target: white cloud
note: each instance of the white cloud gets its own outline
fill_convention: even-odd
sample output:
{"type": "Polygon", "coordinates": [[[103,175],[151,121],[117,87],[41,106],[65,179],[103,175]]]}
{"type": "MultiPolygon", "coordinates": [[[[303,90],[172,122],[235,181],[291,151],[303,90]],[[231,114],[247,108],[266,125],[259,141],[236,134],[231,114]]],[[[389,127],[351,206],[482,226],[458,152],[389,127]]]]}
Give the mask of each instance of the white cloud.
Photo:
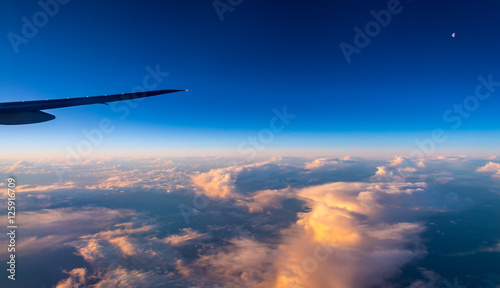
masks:
{"type": "Polygon", "coordinates": [[[492,176],[496,177],[500,177],[500,163],[490,162],[484,166],[477,169],[478,172],[493,173],[494,175],[492,176]]]}
{"type": "Polygon", "coordinates": [[[420,158],[421,159],[412,159],[400,156],[395,156],[388,166],[393,167],[403,166],[410,167],[418,167],[422,168],[426,166],[424,159],[420,158]]]}
{"type": "Polygon", "coordinates": [[[54,192],[60,190],[67,190],[77,188],[77,187],[74,182],[70,181],[63,183],[55,183],[50,185],[40,186],[28,185],[30,184],[17,186],[17,190],[16,192],[26,193],[31,192],[29,193],[38,192],[54,192]]]}
{"type": "Polygon", "coordinates": [[[200,173],[192,177],[194,184],[202,188],[202,192],[208,197],[213,198],[229,198],[236,199],[241,197],[235,192],[235,181],[239,173],[267,165],[272,162],[267,161],[241,166],[232,166],[225,168],[213,169],[205,173],[200,173]]]}
{"type": "Polygon", "coordinates": [[[304,167],[307,169],[316,169],[321,168],[327,166],[333,166],[341,164],[342,162],[341,160],[334,158],[319,158],[307,163],[306,163],[304,167]]]}
{"type": "Polygon", "coordinates": [[[250,171],[254,171],[275,165],[270,161],[266,161],[248,165],[240,166],[232,166],[225,168],[217,169],[213,169],[207,172],[198,174],[192,177],[194,184],[198,186],[203,194],[208,197],[213,199],[230,200],[235,200],[237,205],[246,206],[250,212],[262,212],[264,207],[271,207],[275,208],[279,207],[281,202],[285,199],[294,197],[288,188],[276,190],[260,190],[244,194],[237,192],[236,181],[241,173],[250,171]]]}
{"type": "Polygon", "coordinates": [[[382,176],[388,175],[389,172],[388,172],[386,167],[384,166],[379,166],[378,168],[377,166],[377,171],[375,175],[382,176]]]}

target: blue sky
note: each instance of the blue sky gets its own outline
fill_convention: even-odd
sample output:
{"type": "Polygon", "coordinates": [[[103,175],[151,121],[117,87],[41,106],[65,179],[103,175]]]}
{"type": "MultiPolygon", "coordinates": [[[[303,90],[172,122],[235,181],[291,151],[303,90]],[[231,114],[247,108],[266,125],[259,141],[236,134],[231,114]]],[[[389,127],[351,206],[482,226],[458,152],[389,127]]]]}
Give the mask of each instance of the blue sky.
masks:
{"type": "Polygon", "coordinates": [[[427,137],[436,127],[446,130],[451,139],[439,147],[441,154],[472,153],[480,149],[492,155],[499,143],[497,114],[500,98],[496,93],[484,100],[456,131],[443,118],[444,112],[474,93],[480,75],[500,81],[499,56],[499,24],[494,20],[500,4],[494,1],[443,1],[436,3],[421,1],[400,1],[401,13],[391,15],[391,20],[348,64],[338,45],[343,42],[353,45],[356,27],[363,27],[374,18],[369,12],[386,9],[389,1],[327,1],[272,3],[265,1],[244,1],[225,14],[222,22],[211,1],[149,1],[140,3],[128,1],[72,1],[59,7],[59,11],[26,43],[19,44],[16,54],[7,35],[11,32],[22,36],[23,16],[30,21],[42,8],[33,1],[10,2],[0,16],[4,38],[0,43],[3,59],[0,71],[0,93],[2,102],[38,99],[73,97],[128,92],[142,83],[149,67],[170,74],[152,87],[156,89],[189,89],[189,92],[167,95],[145,100],[123,120],[107,106],[93,106],[52,110],[57,121],[29,126],[2,127],[2,131],[20,144],[14,147],[5,141],[0,147],[7,154],[1,156],[42,155],[61,156],[66,147],[76,145],[82,138],[82,131],[94,129],[103,118],[110,118],[117,128],[106,137],[95,153],[135,154],[142,153],[190,154],[202,150],[204,154],[233,153],[241,142],[267,128],[275,108],[281,110],[284,106],[296,116],[266,147],[269,151],[300,150],[299,154],[310,153],[320,148],[323,154],[337,154],[349,148],[374,153],[383,149],[397,149],[403,153],[415,148],[414,140],[427,137]]]}

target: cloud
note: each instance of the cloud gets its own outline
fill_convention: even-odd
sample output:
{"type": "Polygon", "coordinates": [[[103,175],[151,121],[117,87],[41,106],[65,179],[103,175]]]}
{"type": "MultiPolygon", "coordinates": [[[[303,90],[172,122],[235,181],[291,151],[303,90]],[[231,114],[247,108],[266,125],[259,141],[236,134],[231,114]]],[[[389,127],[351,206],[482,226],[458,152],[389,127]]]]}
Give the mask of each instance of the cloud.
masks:
{"type": "Polygon", "coordinates": [[[163,239],[164,242],[173,246],[178,246],[183,245],[191,241],[191,240],[200,239],[206,238],[207,234],[202,234],[189,228],[184,228],[186,229],[182,229],[182,231],[181,235],[172,235],[167,237],[163,239]]]}
{"type": "Polygon", "coordinates": [[[500,252],[500,243],[497,243],[496,245],[489,247],[483,247],[478,250],[478,251],[483,252],[500,252]]]}
{"type": "Polygon", "coordinates": [[[173,161],[165,158],[151,159],[141,159],[102,160],[87,160],[77,165],[65,165],[52,161],[31,162],[21,161],[14,163],[0,163],[1,172],[15,175],[23,186],[19,186],[21,192],[43,192],[48,193],[66,189],[75,189],[115,191],[139,189],[143,190],[159,190],[167,192],[172,192],[178,189],[182,189],[184,185],[190,184],[190,175],[194,168],[198,169],[195,164],[188,161],[173,161]]]}
{"type": "Polygon", "coordinates": [[[129,217],[135,213],[133,211],[124,209],[116,210],[100,207],[90,208],[69,208],[45,209],[34,211],[27,211],[22,213],[18,220],[23,227],[27,230],[34,231],[61,231],[59,227],[66,227],[71,231],[83,231],[91,229],[98,229],[101,227],[106,227],[116,220],[116,219],[129,217]]]}
{"type": "MultiPolygon", "coordinates": [[[[18,240],[19,253],[26,254],[39,252],[47,248],[61,248],[63,244],[68,243],[87,233],[97,231],[111,225],[116,221],[120,219],[125,219],[135,214],[129,210],[114,210],[106,208],[59,208],[57,209],[45,209],[34,211],[25,211],[17,217],[18,225],[23,228],[23,237],[18,240]]],[[[6,245],[8,239],[3,239],[0,243],[0,245],[6,245]]],[[[2,251],[1,255],[8,251],[2,251]]]]}
{"type": "Polygon", "coordinates": [[[105,273],[98,283],[93,286],[96,288],[119,287],[168,287],[168,284],[174,281],[169,281],[164,277],[158,275],[151,271],[146,271],[130,270],[120,267],[105,273]]]}
{"type": "Polygon", "coordinates": [[[104,256],[102,252],[101,252],[103,248],[102,247],[97,239],[90,239],[85,246],[80,247],[78,251],[79,255],[80,255],[88,262],[92,262],[99,258],[105,257],[104,256]]]}
{"type": "Polygon", "coordinates": [[[403,157],[399,156],[395,156],[395,158],[390,162],[389,166],[395,167],[393,166],[399,166],[403,164],[403,163],[406,159],[403,157]]]}
{"type": "Polygon", "coordinates": [[[98,232],[94,234],[86,235],[80,237],[80,240],[74,241],[71,245],[77,248],[79,254],[88,262],[93,262],[108,257],[108,261],[113,258],[134,256],[143,253],[148,249],[146,245],[141,245],[137,236],[147,235],[155,232],[155,226],[151,225],[142,225],[139,227],[135,227],[135,223],[128,222],[126,223],[116,224],[111,229],[98,232]]]}
{"type": "Polygon", "coordinates": [[[60,247],[59,245],[77,237],[75,234],[67,234],[65,235],[50,235],[42,237],[38,236],[26,237],[20,240],[17,246],[18,250],[25,254],[33,253],[38,252],[43,249],[53,247],[60,247]]]}
{"type": "MultiPolygon", "coordinates": [[[[415,281],[407,288],[430,288],[441,287],[444,282],[446,279],[440,276],[434,272],[423,268],[418,269],[423,278],[415,281]]],[[[447,287],[460,287],[462,286],[457,286],[447,285],[447,287]]]]}
{"type": "Polygon", "coordinates": [[[211,170],[211,171],[194,176],[193,175],[193,180],[194,184],[202,188],[205,193],[205,195],[211,198],[224,198],[229,197],[233,198],[237,196],[234,193],[234,179],[236,174],[244,168],[240,167],[234,168],[230,167],[228,168],[211,170]]]}
{"type": "Polygon", "coordinates": [[[391,213],[393,203],[386,207],[386,197],[376,197],[377,194],[394,197],[424,193],[425,184],[403,183],[350,183],[341,182],[288,190],[295,193],[296,197],[306,202],[310,210],[299,214],[295,224],[281,232],[282,239],[278,244],[259,241],[245,234],[231,239],[228,246],[214,249],[211,253],[205,254],[192,264],[182,263],[178,265],[185,275],[195,275],[198,286],[243,287],[364,287],[370,285],[382,285],[390,278],[400,272],[400,267],[425,253],[418,236],[424,229],[423,225],[417,222],[382,222],[391,213]]]}
{"type": "MultiPolygon", "coordinates": [[[[238,237],[232,240],[230,246],[216,253],[200,256],[204,261],[197,261],[198,268],[182,263],[182,270],[187,275],[199,270],[204,271],[228,271],[219,267],[231,266],[226,260],[226,255],[236,258],[242,257],[246,259],[247,251],[243,252],[239,241],[247,241],[246,249],[256,251],[250,254],[260,255],[266,254],[259,263],[249,262],[249,271],[274,271],[274,278],[264,273],[250,274],[259,276],[250,279],[261,279],[247,286],[241,283],[239,276],[249,274],[242,271],[226,274],[222,282],[243,287],[339,287],[363,287],[369,285],[387,285],[387,280],[401,272],[399,267],[426,254],[426,250],[420,242],[419,234],[426,228],[418,220],[422,214],[440,211],[444,211],[462,201],[457,195],[442,194],[429,188],[425,182],[408,182],[405,175],[399,176],[398,181],[378,182],[376,177],[371,178],[373,182],[338,182],[299,188],[290,187],[282,189],[256,191],[243,193],[239,185],[242,174],[261,175],[254,170],[266,169],[269,164],[242,167],[232,166],[227,168],[212,170],[193,180],[212,198],[232,198],[259,212],[270,203],[278,204],[286,199],[294,198],[305,202],[310,211],[299,214],[296,223],[289,229],[282,231],[283,239],[277,247],[246,237],[238,237]],[[272,268],[264,265],[272,257],[272,268]],[[270,201],[257,201],[260,197],[270,201]],[[407,220],[415,219],[414,223],[407,220]]],[[[375,176],[385,176],[390,173],[405,171],[406,174],[415,172],[417,168],[405,167],[407,158],[397,157],[389,166],[379,166],[375,176]]],[[[336,160],[322,159],[306,163],[307,167],[317,169],[327,168],[325,163],[336,165],[336,160]]],[[[421,161],[416,167],[423,169],[426,165],[421,161]]],[[[200,277],[206,280],[211,277],[206,275],[200,277]]]]}
{"type": "Polygon", "coordinates": [[[140,252],[132,242],[131,244],[130,238],[126,236],[120,236],[122,237],[117,237],[109,239],[108,241],[115,246],[119,248],[122,253],[127,256],[133,256],[140,252]]]}
{"type": "Polygon", "coordinates": [[[424,230],[422,225],[417,223],[412,223],[400,222],[402,223],[390,224],[386,224],[388,223],[378,225],[367,230],[368,235],[375,238],[382,240],[392,240],[403,241],[406,236],[418,233],[424,230]]]}
{"type": "Polygon", "coordinates": [[[280,208],[284,200],[289,199],[295,198],[295,197],[289,187],[284,189],[276,190],[266,190],[258,191],[254,193],[244,201],[239,202],[243,205],[247,206],[250,212],[263,212],[263,208],[280,208]]]}
{"type": "Polygon", "coordinates": [[[130,222],[124,223],[119,223],[110,228],[113,230],[106,230],[90,235],[82,236],[83,239],[90,238],[96,238],[109,239],[120,236],[134,234],[139,234],[149,232],[154,230],[155,226],[151,225],[141,225],[140,227],[134,228],[136,225],[136,223],[130,222]]]}
{"type": "Polygon", "coordinates": [[[378,166],[376,171],[375,176],[392,176],[393,172],[391,171],[390,173],[387,168],[388,167],[382,166],[378,166]]]}
{"type": "Polygon", "coordinates": [[[500,242],[490,246],[482,246],[476,249],[471,251],[463,252],[449,254],[446,256],[465,256],[474,255],[480,253],[496,253],[500,252],[500,242]]]}
{"type": "Polygon", "coordinates": [[[204,277],[195,281],[200,282],[205,284],[212,283],[209,287],[217,286],[222,287],[271,287],[276,272],[274,267],[275,251],[265,244],[250,238],[239,238],[232,239],[229,246],[210,254],[201,256],[195,263],[195,269],[207,270],[209,274],[205,274],[204,277]]]}
{"type": "MultiPolygon", "coordinates": [[[[257,169],[267,169],[269,162],[237,167],[233,166],[222,169],[212,169],[194,176],[193,180],[215,198],[223,197],[237,200],[247,206],[250,212],[257,212],[264,207],[274,207],[278,209],[283,201],[293,198],[304,202],[310,210],[297,215],[295,225],[280,232],[282,239],[257,240],[248,230],[239,228],[238,233],[224,245],[214,245],[209,250],[199,249],[195,259],[184,259],[180,253],[182,248],[200,244],[199,240],[208,240],[207,235],[188,228],[183,229],[180,234],[158,238],[159,227],[131,222],[123,223],[99,232],[83,236],[72,244],[81,256],[95,268],[98,274],[92,274],[101,286],[113,283],[110,277],[124,277],[125,281],[146,285],[144,275],[161,283],[175,280],[196,287],[342,287],[362,286],[368,283],[382,283],[399,272],[399,267],[426,252],[420,248],[418,235],[424,228],[419,222],[395,221],[393,210],[407,211],[413,205],[411,201],[397,208],[398,200],[389,201],[393,198],[420,197],[425,191],[425,183],[385,183],[339,182],[300,188],[269,189],[242,193],[236,184],[242,172],[251,173],[257,169]],[[154,272],[154,267],[159,268],[165,275],[154,272]],[[121,263],[128,263],[133,266],[123,267],[121,263]]],[[[228,232],[232,226],[223,226],[221,230],[228,232]]]]}
{"type": "Polygon", "coordinates": [[[34,192],[54,192],[58,190],[66,190],[73,189],[77,188],[77,187],[74,182],[70,181],[63,183],[55,183],[50,185],[40,186],[28,185],[30,184],[18,186],[16,192],[21,192],[25,193],[29,192],[33,193],[34,192]]]}
{"type": "MultiPolygon", "coordinates": [[[[144,192],[143,214],[132,210],[100,208],[54,208],[23,212],[21,220],[31,234],[19,243],[27,253],[34,253],[38,247],[70,245],[86,263],[85,267],[72,270],[58,283],[59,287],[113,287],[127,284],[133,287],[277,287],[365,287],[370,286],[391,287],[390,281],[399,275],[403,266],[427,254],[420,237],[426,226],[421,222],[425,215],[462,208],[465,201],[459,191],[450,192],[433,189],[430,181],[440,175],[448,160],[428,160],[425,166],[408,167],[404,157],[397,157],[390,162],[326,158],[314,159],[279,159],[251,164],[223,164],[209,160],[188,160],[182,165],[161,159],[100,163],[84,163],[78,169],[79,177],[62,184],[105,191],[122,190],[144,192]],[[180,193],[167,199],[179,199],[196,191],[209,198],[211,203],[193,215],[192,228],[185,227],[181,213],[170,209],[148,209],[165,203],[153,203],[146,195],[153,190],[180,193]],[[232,202],[232,207],[221,207],[220,203],[232,202]]],[[[463,159],[448,167],[459,167],[461,174],[476,169],[480,172],[497,172],[489,166],[479,168],[463,159]]],[[[131,193],[108,193],[113,195],[113,207],[129,203],[131,193]]],[[[94,191],[85,198],[85,203],[101,203],[95,198],[103,195],[94,191]]],[[[432,281],[424,277],[411,285],[431,285],[432,281]]],[[[452,179],[458,177],[451,169],[446,176],[452,179]]],[[[47,189],[43,193],[53,198],[58,198],[47,189]]],[[[496,247],[483,248],[494,253],[496,247]]],[[[62,193],[72,197],[77,193],[62,193]]],[[[29,183],[32,189],[39,186],[29,183]]],[[[73,200],[70,205],[81,203],[73,200]]]]}
{"type": "Polygon", "coordinates": [[[332,183],[324,185],[304,188],[297,193],[307,201],[311,211],[301,214],[295,225],[285,232],[284,244],[280,245],[280,256],[275,264],[279,269],[275,287],[366,287],[370,285],[384,285],[385,281],[399,272],[402,265],[426,253],[420,247],[418,234],[425,229],[420,223],[401,222],[389,223],[380,222],[381,215],[388,211],[383,198],[373,197],[366,197],[366,193],[386,195],[390,197],[411,193],[418,193],[417,185],[409,183],[405,185],[393,186],[377,183],[332,183]],[[416,248],[408,249],[410,243],[416,248]]]}
{"type": "MultiPolygon", "coordinates": [[[[198,240],[205,239],[206,235],[190,229],[184,229],[181,235],[173,235],[158,239],[157,234],[161,232],[158,226],[141,223],[138,218],[133,222],[119,223],[105,230],[92,234],[85,235],[70,243],[76,250],[78,255],[82,256],[86,262],[90,265],[92,273],[87,273],[87,277],[81,285],[86,287],[187,287],[190,281],[179,276],[181,272],[177,270],[182,268],[182,257],[178,250],[182,245],[193,244],[198,240]]],[[[75,277],[70,277],[60,281],[59,284],[72,283],[79,283],[75,277]]]]}
{"type": "Polygon", "coordinates": [[[262,212],[264,207],[272,207],[277,208],[283,200],[294,197],[290,192],[288,188],[283,189],[248,191],[240,191],[237,186],[237,181],[241,180],[241,175],[245,173],[251,174],[261,170],[268,170],[275,171],[278,166],[271,161],[267,161],[241,166],[232,166],[225,168],[217,169],[213,169],[207,172],[198,174],[192,177],[194,184],[199,187],[202,194],[212,199],[219,200],[235,200],[235,205],[246,206],[252,212],[262,212]]]}
{"type": "Polygon", "coordinates": [[[130,190],[139,189],[142,191],[151,189],[171,192],[175,190],[184,188],[190,181],[189,173],[186,173],[185,169],[192,169],[184,164],[180,165],[168,159],[157,159],[150,161],[140,159],[135,161],[129,160],[121,164],[109,165],[112,163],[103,163],[97,167],[91,166],[94,170],[92,174],[98,180],[96,184],[86,185],[86,189],[95,190],[121,190],[125,189],[130,190]]]}
{"type": "Polygon", "coordinates": [[[404,166],[409,167],[407,166],[414,167],[416,166],[422,168],[426,166],[424,159],[413,159],[405,157],[399,156],[395,156],[393,160],[391,161],[390,162],[389,166],[393,167],[404,166]]]}
{"type": "Polygon", "coordinates": [[[396,156],[387,165],[383,166],[378,166],[375,175],[371,176],[372,181],[394,182],[395,181],[405,181],[409,176],[413,176],[417,171],[426,167],[424,159],[413,159],[405,157],[400,156],[396,156]]]}
{"type": "Polygon", "coordinates": [[[492,176],[496,177],[500,177],[500,163],[490,162],[484,166],[477,169],[478,172],[493,173],[494,175],[492,176]]]}
{"type": "Polygon", "coordinates": [[[19,161],[12,164],[0,164],[0,172],[8,174],[16,174],[14,175],[20,174],[35,175],[40,174],[44,175],[49,174],[53,172],[49,165],[45,165],[47,164],[43,162],[27,161],[19,161]]]}
{"type": "Polygon", "coordinates": [[[213,169],[208,172],[198,174],[192,177],[193,183],[201,188],[203,193],[208,197],[213,198],[229,198],[236,199],[241,197],[237,194],[235,182],[237,177],[241,172],[260,167],[270,164],[270,161],[266,161],[242,166],[232,166],[225,168],[213,169]]]}
{"type": "Polygon", "coordinates": [[[76,268],[66,273],[70,275],[70,277],[68,278],[60,281],[56,286],[56,288],[75,288],[84,287],[85,281],[85,277],[88,271],[84,268],[76,268]]]}
{"type": "Polygon", "coordinates": [[[307,169],[315,169],[322,168],[326,166],[334,166],[342,163],[342,161],[338,159],[334,158],[319,158],[307,163],[306,163],[304,167],[307,169]]]}
{"type": "Polygon", "coordinates": [[[77,268],[68,273],[71,277],[60,281],[55,288],[67,288],[92,287],[96,288],[119,287],[172,287],[168,285],[174,283],[166,278],[149,271],[147,272],[135,270],[131,270],[120,267],[106,272],[98,278],[96,276],[88,275],[86,269],[82,268],[77,268]],[[94,281],[98,279],[98,282],[90,286],[88,281],[94,281]]]}

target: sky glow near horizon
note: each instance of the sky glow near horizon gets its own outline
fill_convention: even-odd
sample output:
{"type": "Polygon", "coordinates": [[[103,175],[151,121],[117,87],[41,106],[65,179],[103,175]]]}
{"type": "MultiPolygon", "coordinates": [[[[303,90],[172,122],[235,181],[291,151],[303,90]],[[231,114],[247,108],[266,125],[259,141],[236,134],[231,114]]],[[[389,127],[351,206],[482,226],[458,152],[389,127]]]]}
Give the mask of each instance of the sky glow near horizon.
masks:
{"type": "MultiPolygon", "coordinates": [[[[57,120],[32,126],[0,127],[10,141],[0,143],[3,158],[64,157],[68,148],[75,148],[85,137],[83,132],[98,128],[101,119],[110,119],[115,127],[93,151],[99,155],[110,154],[127,157],[153,150],[168,156],[186,155],[185,148],[200,149],[215,157],[223,149],[229,156],[240,155],[238,147],[262,131],[268,129],[275,109],[297,115],[264,146],[293,155],[317,148],[324,150],[323,156],[337,156],[340,149],[353,148],[348,154],[360,155],[365,151],[387,157],[383,149],[396,149],[400,155],[419,148],[416,142],[428,138],[435,129],[444,129],[449,139],[436,146],[436,155],[469,154],[491,155],[500,142],[497,114],[500,98],[496,89],[500,81],[498,27],[486,21],[498,4],[489,0],[474,6],[455,2],[434,4],[431,10],[426,3],[399,1],[400,13],[392,15],[389,23],[347,62],[339,44],[355,45],[356,27],[363,27],[375,18],[370,12],[385,10],[390,1],[350,3],[346,0],[333,3],[318,1],[305,6],[294,3],[283,5],[265,2],[243,3],[232,12],[226,11],[222,22],[212,5],[151,1],[145,4],[123,3],[119,5],[94,1],[83,3],[71,1],[60,6],[58,12],[26,43],[16,44],[17,54],[7,36],[0,46],[5,57],[0,76],[0,93],[2,102],[131,92],[135,87],[155,89],[189,89],[189,91],[150,98],[138,103],[121,103],[113,107],[102,105],[51,110],[57,120]],[[472,99],[485,78],[491,84],[479,93],[491,92],[487,99],[472,99]],[[461,37],[450,37],[454,31],[461,37]],[[428,18],[425,23],[415,21],[428,18]]],[[[23,36],[23,17],[30,20],[42,7],[17,1],[10,4],[10,12],[3,17],[3,32],[23,36]]]]}

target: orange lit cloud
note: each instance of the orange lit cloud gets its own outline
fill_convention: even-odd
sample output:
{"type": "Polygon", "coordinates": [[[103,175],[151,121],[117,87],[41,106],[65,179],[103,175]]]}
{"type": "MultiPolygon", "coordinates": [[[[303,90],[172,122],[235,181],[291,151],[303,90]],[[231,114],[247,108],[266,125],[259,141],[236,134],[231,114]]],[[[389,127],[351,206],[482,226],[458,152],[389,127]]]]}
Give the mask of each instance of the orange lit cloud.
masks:
{"type": "Polygon", "coordinates": [[[76,268],[67,273],[71,276],[69,278],[62,280],[57,284],[56,288],[75,288],[84,287],[85,281],[85,277],[88,271],[84,268],[76,268]]]}
{"type": "Polygon", "coordinates": [[[406,188],[402,185],[398,187],[391,187],[384,184],[356,183],[333,183],[325,185],[305,188],[299,191],[299,195],[308,201],[311,212],[302,213],[296,224],[285,232],[286,238],[280,248],[280,256],[275,264],[279,269],[278,276],[274,287],[363,287],[367,285],[382,285],[386,279],[397,273],[400,266],[424,252],[408,250],[405,245],[418,240],[417,235],[424,229],[420,223],[380,223],[371,220],[379,219],[379,213],[383,213],[383,203],[377,203],[377,197],[372,197],[368,203],[362,195],[366,193],[373,193],[395,195],[407,193],[406,188]]]}
{"type": "Polygon", "coordinates": [[[192,240],[205,238],[207,234],[201,234],[189,228],[186,228],[182,230],[182,234],[180,235],[172,235],[167,237],[163,239],[164,242],[173,246],[178,246],[183,245],[192,240]]]}
{"type": "Polygon", "coordinates": [[[212,280],[216,283],[226,283],[220,287],[308,287],[312,288],[333,287],[363,287],[369,284],[383,285],[387,279],[397,274],[401,266],[425,252],[419,249],[410,250],[406,247],[411,243],[418,247],[418,235],[425,228],[419,223],[402,222],[390,223],[380,222],[381,214],[386,213],[385,198],[376,196],[398,197],[423,192],[422,185],[409,183],[390,184],[384,183],[350,183],[338,182],[295,190],[296,196],[306,202],[311,211],[299,214],[299,218],[293,226],[283,231],[281,244],[274,246],[246,237],[239,237],[232,240],[230,246],[221,249],[217,252],[204,255],[191,267],[182,266],[184,273],[191,275],[197,271],[209,271],[210,275],[199,276],[201,283],[212,280]]]}

